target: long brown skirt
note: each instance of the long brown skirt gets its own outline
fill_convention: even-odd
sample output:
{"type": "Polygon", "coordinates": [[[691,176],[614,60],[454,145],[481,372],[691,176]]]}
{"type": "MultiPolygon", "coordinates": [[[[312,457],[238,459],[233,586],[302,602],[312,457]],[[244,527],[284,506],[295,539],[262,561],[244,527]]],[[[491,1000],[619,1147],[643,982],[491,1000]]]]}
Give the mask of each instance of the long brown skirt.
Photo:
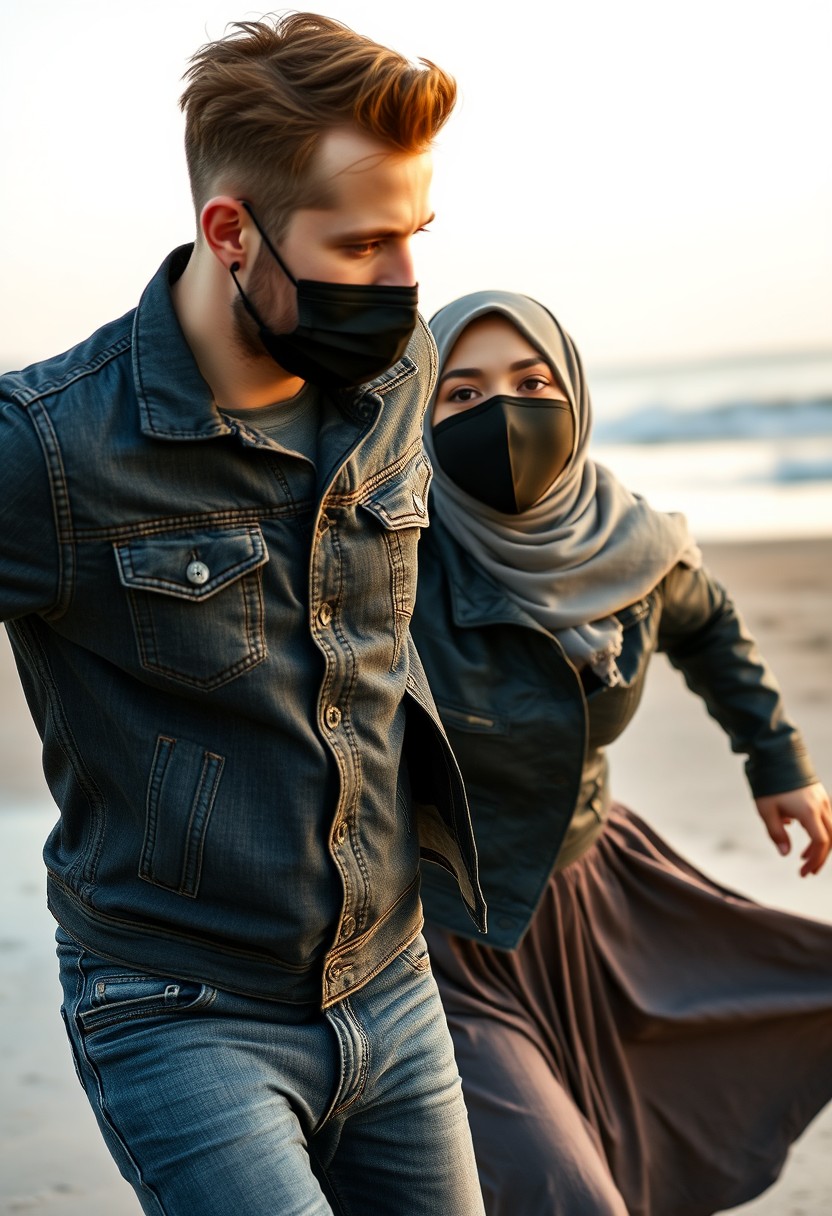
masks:
{"type": "Polygon", "coordinates": [[[614,806],[606,832],[587,854],[551,878],[533,923],[516,952],[492,950],[430,926],[427,930],[433,965],[454,1038],[488,1216],[708,1216],[752,1199],[776,1179],[791,1144],[832,1095],[832,926],[764,907],[715,884],[678,856],[637,815],[614,806]]]}

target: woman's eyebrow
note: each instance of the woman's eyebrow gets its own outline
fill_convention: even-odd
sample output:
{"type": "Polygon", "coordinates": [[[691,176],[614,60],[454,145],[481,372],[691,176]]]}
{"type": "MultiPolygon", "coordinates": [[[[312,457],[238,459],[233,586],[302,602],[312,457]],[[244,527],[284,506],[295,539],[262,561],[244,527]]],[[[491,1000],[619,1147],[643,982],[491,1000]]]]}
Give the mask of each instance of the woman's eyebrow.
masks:
{"type": "Polygon", "coordinates": [[[452,369],[444,373],[439,379],[437,387],[449,378],[468,377],[476,377],[483,374],[481,369],[475,368],[459,368],[452,369]]]}
{"type": "Polygon", "coordinates": [[[517,371],[541,364],[549,367],[548,361],[541,356],[534,357],[518,361],[510,365],[509,371],[517,371]]]}
{"type": "MultiPolygon", "coordinates": [[[[483,370],[478,368],[457,368],[446,371],[439,379],[438,385],[451,378],[474,377],[483,375],[483,370]]],[[[548,367],[547,360],[540,356],[536,356],[512,363],[507,370],[512,372],[521,370],[541,364],[548,367]]]]}

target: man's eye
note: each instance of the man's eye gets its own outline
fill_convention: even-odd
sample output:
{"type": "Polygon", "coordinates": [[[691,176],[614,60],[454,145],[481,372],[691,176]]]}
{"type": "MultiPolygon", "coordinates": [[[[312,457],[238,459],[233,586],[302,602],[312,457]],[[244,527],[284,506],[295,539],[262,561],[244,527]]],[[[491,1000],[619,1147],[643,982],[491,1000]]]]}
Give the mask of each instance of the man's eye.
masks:
{"type": "Polygon", "coordinates": [[[352,256],[359,257],[366,257],[377,251],[381,247],[382,241],[370,241],[359,244],[355,244],[347,246],[347,250],[352,256]]]}

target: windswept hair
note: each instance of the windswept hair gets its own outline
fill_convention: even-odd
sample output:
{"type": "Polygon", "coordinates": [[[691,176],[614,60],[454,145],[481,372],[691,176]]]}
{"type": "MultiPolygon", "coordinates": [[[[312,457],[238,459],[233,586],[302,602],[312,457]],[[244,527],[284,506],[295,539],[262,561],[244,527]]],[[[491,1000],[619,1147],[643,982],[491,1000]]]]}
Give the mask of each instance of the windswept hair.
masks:
{"type": "Polygon", "coordinates": [[[426,151],[452,111],[456,98],[455,80],[425,58],[416,64],[328,17],[302,12],[267,19],[232,23],[230,34],[199,49],[191,59],[180,104],[186,115],[185,148],[196,214],[217,190],[234,190],[256,203],[278,237],[293,210],[325,201],[309,167],[320,136],[331,128],[351,126],[404,153],[426,151]]]}

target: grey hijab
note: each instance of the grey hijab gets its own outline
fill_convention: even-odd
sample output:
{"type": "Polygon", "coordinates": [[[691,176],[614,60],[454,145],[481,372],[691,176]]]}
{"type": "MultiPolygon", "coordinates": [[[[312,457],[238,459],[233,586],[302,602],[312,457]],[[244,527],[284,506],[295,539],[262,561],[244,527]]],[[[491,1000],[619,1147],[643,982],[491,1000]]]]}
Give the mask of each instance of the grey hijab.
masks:
{"type": "Polygon", "coordinates": [[[439,351],[439,376],[460,334],[474,319],[494,312],[507,318],[549,363],[575,413],[576,444],[571,460],[547,492],[530,509],[515,515],[501,513],[464,492],[440,469],[432,440],[432,401],[425,420],[425,445],[434,466],[431,509],[470,556],[538,623],[555,635],[577,668],[588,665],[609,685],[621,682],[616,660],[622,649],[623,630],[614,613],[646,595],[679,561],[696,569],[702,557],[682,515],[656,512],[642,498],[626,489],[609,470],[588,458],[592,408],[579,355],[569,337],[546,308],[527,296],[501,291],[484,291],[463,296],[437,312],[429,323],[439,351]]]}

